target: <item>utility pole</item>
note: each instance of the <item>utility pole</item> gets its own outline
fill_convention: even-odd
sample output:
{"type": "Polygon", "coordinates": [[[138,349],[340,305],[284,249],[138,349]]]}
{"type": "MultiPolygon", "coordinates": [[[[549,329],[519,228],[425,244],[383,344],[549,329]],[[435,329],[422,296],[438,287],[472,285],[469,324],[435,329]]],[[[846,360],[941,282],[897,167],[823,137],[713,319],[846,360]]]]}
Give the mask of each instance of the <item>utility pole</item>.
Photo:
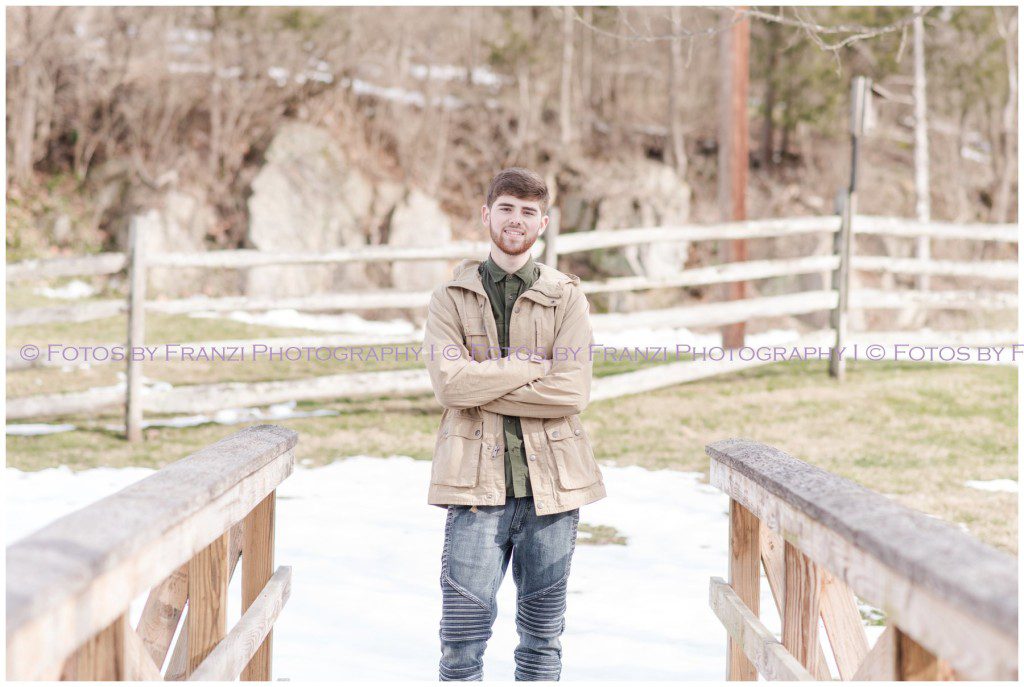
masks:
{"type": "MultiPolygon", "coordinates": [[[[719,35],[721,73],[719,100],[718,197],[722,221],[741,221],[746,219],[745,195],[747,183],[749,154],[747,104],[748,97],[750,24],[747,17],[736,16],[747,7],[737,7],[731,15],[722,15],[722,30],[719,35]]],[[[747,260],[747,244],[745,238],[722,241],[722,262],[738,262],[747,260]]],[[[745,321],[724,326],[723,331],[723,347],[738,348],[744,345],[745,321]]],[[[735,281],[727,285],[727,300],[738,300],[746,297],[746,281],[735,281]]]]}

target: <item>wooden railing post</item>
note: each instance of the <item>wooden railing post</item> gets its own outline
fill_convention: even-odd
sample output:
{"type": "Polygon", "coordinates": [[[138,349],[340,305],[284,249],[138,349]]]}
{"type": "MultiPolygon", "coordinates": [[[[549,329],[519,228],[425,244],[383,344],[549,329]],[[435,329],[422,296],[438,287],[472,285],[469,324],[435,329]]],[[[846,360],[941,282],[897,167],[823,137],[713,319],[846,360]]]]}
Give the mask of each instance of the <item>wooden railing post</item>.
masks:
{"type": "MultiPolygon", "coordinates": [[[[242,609],[244,614],[261,593],[274,572],[275,516],[276,490],[272,492],[252,510],[244,521],[244,540],[242,560],[242,609]]],[[[268,681],[272,679],[272,630],[266,637],[241,674],[241,681],[268,681]]]]}
{"type": "Polygon", "coordinates": [[[895,626],[894,633],[895,675],[894,679],[900,681],[943,681],[956,679],[948,663],[941,660],[895,626]]]}
{"type": "Polygon", "coordinates": [[[146,270],[145,263],[145,234],[136,216],[132,216],[130,222],[129,245],[129,275],[126,392],[125,400],[126,436],[128,441],[134,443],[142,440],[143,405],[142,400],[142,361],[135,359],[131,352],[144,345],[145,331],[146,270]]]}
{"type": "Polygon", "coordinates": [[[783,596],[782,641],[787,650],[803,665],[809,669],[813,668],[818,649],[818,623],[822,583],[822,577],[814,563],[795,546],[787,541],[784,546],[785,580],[783,596]]]}
{"type": "Polygon", "coordinates": [[[226,531],[190,561],[188,572],[188,612],[186,616],[188,633],[188,659],[186,677],[190,675],[225,636],[227,628],[227,593],[229,578],[229,561],[228,557],[229,535],[226,531]]]}
{"type": "MultiPolygon", "coordinates": [[[[730,524],[729,553],[729,584],[739,598],[747,607],[755,617],[759,617],[760,581],[760,524],[757,517],[735,500],[731,499],[729,512],[730,524]]],[[[727,680],[757,681],[757,672],[753,664],[744,653],[742,647],[730,637],[727,647],[727,680]]]]}
{"type": "Polygon", "coordinates": [[[111,624],[86,641],[75,654],[72,672],[65,677],[79,681],[113,681],[126,679],[125,654],[125,645],[126,633],[131,632],[127,614],[120,616],[111,624]]]}

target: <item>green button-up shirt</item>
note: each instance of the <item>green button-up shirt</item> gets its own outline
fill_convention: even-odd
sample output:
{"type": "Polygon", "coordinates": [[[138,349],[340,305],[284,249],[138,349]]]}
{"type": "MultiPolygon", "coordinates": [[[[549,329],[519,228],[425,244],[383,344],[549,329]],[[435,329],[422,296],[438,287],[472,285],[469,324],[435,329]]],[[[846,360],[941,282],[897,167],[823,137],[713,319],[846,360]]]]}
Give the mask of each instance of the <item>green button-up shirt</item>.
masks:
{"type": "MultiPolygon", "coordinates": [[[[539,268],[531,256],[525,265],[513,274],[507,273],[489,258],[480,265],[481,281],[490,301],[503,354],[507,354],[511,318],[515,302],[522,293],[531,287],[539,276],[539,268]]],[[[521,422],[519,417],[502,416],[505,445],[504,461],[506,484],[506,498],[530,496],[532,492],[526,460],[521,422]]]]}

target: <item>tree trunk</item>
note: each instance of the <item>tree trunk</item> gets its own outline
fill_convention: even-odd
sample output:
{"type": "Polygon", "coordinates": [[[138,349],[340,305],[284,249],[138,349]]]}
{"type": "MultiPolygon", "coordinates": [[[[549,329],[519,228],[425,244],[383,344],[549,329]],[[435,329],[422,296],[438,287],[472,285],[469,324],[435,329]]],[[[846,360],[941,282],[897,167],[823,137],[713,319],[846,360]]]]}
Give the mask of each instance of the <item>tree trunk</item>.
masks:
{"type": "MultiPolygon", "coordinates": [[[[671,142],[670,149],[672,163],[680,179],[685,179],[687,168],[687,160],[679,106],[682,87],[681,81],[683,66],[681,37],[675,36],[669,41],[670,53],[669,88],[669,129],[671,142]]],[[[671,28],[673,34],[677,34],[681,29],[681,9],[674,5],[670,8],[671,28]]]]}
{"type": "Polygon", "coordinates": [[[589,28],[593,23],[593,6],[582,7],[582,15],[585,26],[582,32],[581,49],[581,72],[580,76],[581,124],[584,144],[589,143],[593,124],[593,51],[593,31],[589,28]]]}
{"type": "Polygon", "coordinates": [[[567,6],[562,8],[563,19],[562,28],[562,52],[560,102],[560,134],[561,152],[563,157],[571,145],[573,136],[571,107],[574,42],[574,26],[573,8],[567,6]]]}
{"type": "Polygon", "coordinates": [[[780,39],[779,25],[772,21],[767,28],[769,36],[768,45],[768,65],[765,88],[764,109],[762,125],[760,153],[762,169],[770,169],[774,163],[774,141],[775,135],[773,118],[776,99],[776,72],[778,61],[778,47],[780,39]]]}
{"type": "MultiPolygon", "coordinates": [[[[914,115],[914,159],[916,199],[915,213],[917,221],[926,222],[930,221],[930,187],[927,108],[927,76],[925,67],[924,22],[920,7],[914,7],[913,12],[918,13],[913,22],[914,54],[914,78],[913,83],[914,115]]],[[[925,324],[927,313],[922,309],[908,308],[900,312],[897,318],[897,327],[902,328],[909,325],[919,328],[925,324]]],[[[930,257],[930,238],[926,236],[919,236],[916,243],[916,258],[927,261],[930,257]]],[[[917,289],[926,292],[930,287],[929,275],[918,275],[917,280],[917,289]]]]}
{"type": "Polygon", "coordinates": [[[996,25],[1000,35],[1003,39],[1008,82],[1008,93],[1002,111],[1001,129],[998,140],[1000,151],[1000,168],[998,174],[996,191],[993,206],[993,220],[998,223],[1004,223],[1008,221],[1011,188],[1016,157],[1013,153],[1013,144],[1016,138],[1017,69],[1016,64],[1017,25],[1016,10],[1011,10],[1005,24],[1002,13],[999,8],[992,8],[996,15],[996,25]]]}

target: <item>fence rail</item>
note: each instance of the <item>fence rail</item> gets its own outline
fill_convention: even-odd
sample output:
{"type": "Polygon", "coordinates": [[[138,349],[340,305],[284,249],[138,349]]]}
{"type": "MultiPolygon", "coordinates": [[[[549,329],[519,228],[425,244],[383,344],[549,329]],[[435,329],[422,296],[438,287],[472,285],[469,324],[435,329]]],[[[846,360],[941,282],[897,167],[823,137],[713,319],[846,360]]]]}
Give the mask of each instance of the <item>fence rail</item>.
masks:
{"type": "MultiPolygon", "coordinates": [[[[843,241],[837,241],[834,254],[738,262],[684,269],[674,275],[619,277],[581,283],[586,294],[700,286],[809,274],[832,275],[829,289],[626,313],[592,314],[596,336],[633,327],[712,327],[744,322],[757,318],[832,312],[832,328],[806,334],[805,340],[820,341],[829,332],[837,349],[849,340],[840,303],[851,309],[946,309],[1003,311],[1016,308],[1017,294],[1007,291],[884,291],[854,288],[843,298],[843,241]]],[[[205,412],[243,404],[263,404],[286,400],[320,400],[348,394],[363,396],[429,392],[420,375],[402,372],[367,373],[275,382],[206,384],[161,391],[140,389],[141,364],[129,364],[128,389],[103,388],[80,392],[8,398],[8,418],[56,417],[126,406],[126,434],[138,438],[144,412],[205,412]]],[[[269,265],[453,259],[482,255],[489,244],[482,242],[455,242],[446,246],[410,247],[372,246],[319,253],[266,253],[248,250],[136,255],[112,254],[21,263],[8,267],[8,280],[116,272],[128,265],[134,275],[132,293],[144,292],[144,271],[151,267],[244,268],[269,265]]],[[[666,242],[766,238],[812,233],[840,234],[840,216],[771,219],[704,225],[606,230],[559,234],[553,221],[549,246],[538,240],[533,254],[556,264],[559,254],[666,242]]],[[[196,312],[254,311],[289,308],[312,312],[390,308],[423,308],[429,303],[429,291],[379,290],[282,298],[219,297],[160,300],[139,299],[129,317],[133,334],[128,346],[144,345],[146,313],[181,314],[196,312]]],[[[847,257],[850,270],[1010,281],[1016,279],[1016,264],[1005,260],[972,262],[855,255],[847,257]]],[[[855,215],[851,229],[856,234],[1017,242],[1016,225],[960,225],[916,222],[898,218],[855,215]]],[[[86,302],[62,306],[9,311],[8,326],[26,326],[60,322],[82,322],[130,313],[130,299],[86,302]]],[[[604,398],[631,393],[664,379],[688,380],[745,368],[700,361],[621,375],[602,383],[604,398]]],[[[284,346],[363,345],[363,340],[351,337],[281,337],[266,341],[210,341],[195,346],[245,347],[260,343],[284,346]]],[[[7,370],[52,366],[45,356],[26,362],[15,349],[7,351],[7,370]]],[[[415,342],[412,337],[365,337],[365,345],[415,342]]],[[[842,360],[829,371],[841,377],[842,360]]]]}
{"type": "Polygon", "coordinates": [[[773,447],[740,438],[709,443],[710,481],[730,497],[729,582],[712,577],[709,602],[729,633],[728,680],[755,680],[758,673],[770,679],[831,679],[817,630],[822,619],[840,676],[843,680],[893,680],[928,679],[1017,680],[1017,560],[984,544],[948,524],[902,506],[875,492],[801,461],[773,447]],[[759,621],[760,567],[765,570],[782,623],[782,647],[759,621]],[[853,594],[885,611],[890,625],[870,650],[853,594]]]}
{"type": "Polygon", "coordinates": [[[235,679],[239,665],[244,679],[271,679],[271,626],[290,593],[290,567],[274,568],[274,506],[277,486],[292,473],[297,435],[293,430],[272,426],[256,426],[238,432],[106,498],[58,520],[7,548],[7,679],[12,680],[125,680],[160,679],[160,668],[171,651],[165,678],[235,679]],[[226,634],[227,587],[240,555],[242,561],[243,617],[234,632],[226,634]],[[132,600],[151,589],[138,627],[131,628],[127,613],[132,600]],[[180,621],[182,628],[175,648],[170,646],[180,621]]]}

